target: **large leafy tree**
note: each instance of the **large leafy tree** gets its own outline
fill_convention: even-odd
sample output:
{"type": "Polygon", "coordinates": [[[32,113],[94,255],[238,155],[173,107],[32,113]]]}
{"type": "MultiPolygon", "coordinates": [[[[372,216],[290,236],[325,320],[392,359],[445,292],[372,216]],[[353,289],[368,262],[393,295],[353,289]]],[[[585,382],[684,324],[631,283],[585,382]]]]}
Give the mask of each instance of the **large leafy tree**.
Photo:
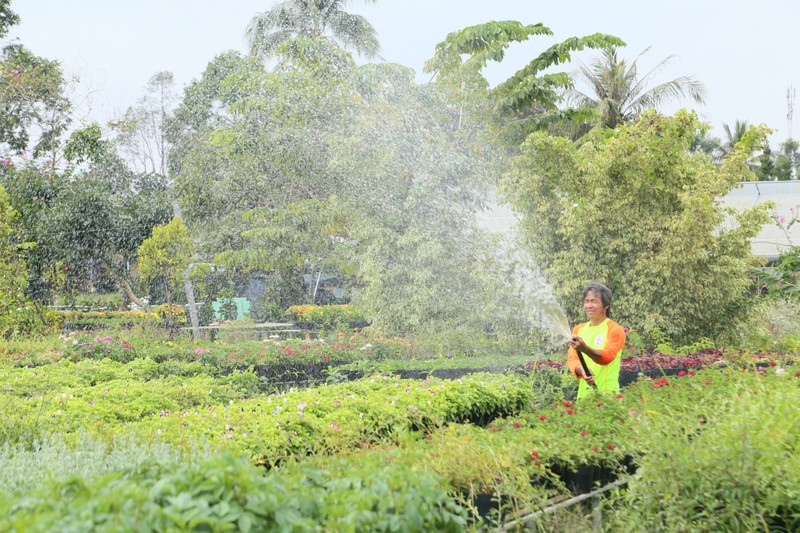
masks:
{"type": "Polygon", "coordinates": [[[0,185],[0,253],[4,258],[0,265],[0,337],[9,337],[28,333],[34,328],[35,315],[34,308],[26,292],[28,273],[21,242],[18,224],[18,214],[11,205],[4,188],[0,185]]]}
{"type": "Polygon", "coordinates": [[[475,214],[481,207],[494,158],[480,140],[478,127],[465,128],[456,108],[449,106],[446,96],[436,84],[417,86],[411,69],[388,65],[367,65],[359,70],[357,82],[362,104],[350,137],[339,144],[332,169],[343,180],[342,201],[352,219],[343,246],[352,264],[355,289],[354,300],[370,317],[375,328],[387,334],[437,333],[448,332],[454,340],[460,333],[480,331],[485,323],[482,284],[477,272],[486,238],[476,227],[475,214]]]}
{"type": "Polygon", "coordinates": [[[11,10],[10,6],[11,0],[0,0],[0,37],[4,37],[7,33],[10,27],[18,23],[20,19],[18,14],[11,10]]]}
{"type": "Polygon", "coordinates": [[[28,164],[17,168],[12,164],[6,165],[0,177],[19,216],[24,239],[38,244],[27,251],[27,259],[32,276],[28,288],[35,300],[50,301],[54,292],[97,289],[106,290],[119,285],[130,300],[142,305],[134,292],[135,281],[130,267],[136,263],[136,248],[149,235],[152,227],[170,218],[169,192],[159,175],[132,173],[113,151],[111,144],[100,137],[100,127],[93,125],[73,133],[66,145],[65,152],[72,160],[84,162],[81,170],[52,171],[49,165],[28,164]]]}
{"type": "Polygon", "coordinates": [[[667,66],[674,56],[669,56],[645,74],[639,73],[639,60],[650,48],[646,49],[631,63],[619,58],[616,45],[605,49],[599,57],[594,58],[589,66],[582,64],[579,71],[579,79],[588,84],[590,92],[582,92],[574,88],[567,90],[568,100],[579,107],[592,109],[596,112],[600,125],[607,128],[614,128],[623,123],[634,121],[645,109],[657,109],[665,103],[688,97],[698,104],[703,104],[706,93],[705,86],[693,77],[684,75],[648,88],[653,79],[667,66]]]}
{"type": "Polygon", "coordinates": [[[166,177],[167,173],[167,154],[169,146],[167,130],[177,99],[174,90],[174,77],[171,72],[163,71],[157,73],[150,78],[145,88],[145,95],[139,99],[136,105],[129,107],[121,118],[110,123],[116,134],[115,142],[135,170],[145,173],[157,173],[166,177]]]}
{"type": "Polygon", "coordinates": [[[227,265],[226,271],[233,279],[238,271],[270,277],[269,285],[282,287],[271,292],[277,301],[298,300],[304,274],[329,262],[325,246],[305,247],[314,237],[299,234],[310,228],[302,218],[309,212],[303,207],[316,203],[323,208],[342,185],[328,169],[337,139],[349,128],[355,103],[351,80],[356,68],[352,56],[328,40],[320,38],[301,38],[285,42],[277,50],[277,64],[271,73],[249,58],[228,53],[213,60],[202,79],[188,88],[184,101],[176,111],[177,150],[170,155],[171,165],[178,170],[176,189],[186,222],[197,243],[201,261],[211,262],[216,256],[227,265]],[[282,241],[273,251],[274,235],[282,235],[282,241]],[[286,248],[292,242],[298,245],[297,254],[286,248]],[[284,250],[288,255],[279,258],[277,250],[284,250]]]}
{"type": "Polygon", "coordinates": [[[569,73],[552,71],[553,67],[570,61],[574,52],[589,48],[602,48],[625,45],[623,41],[613,36],[598,33],[582,37],[571,37],[546,49],[508,79],[491,89],[482,72],[490,61],[499,62],[504,59],[506,51],[511,44],[527,41],[533,35],[553,35],[552,31],[541,23],[526,25],[516,21],[491,21],[454,32],[436,46],[435,55],[425,63],[425,71],[435,74],[438,82],[446,88],[453,100],[463,105],[475,99],[486,98],[494,118],[504,132],[511,134],[510,141],[514,144],[520,142],[528,133],[558,121],[577,118],[573,112],[559,110],[560,96],[574,85],[569,73]]]}
{"type": "Polygon", "coordinates": [[[634,124],[620,126],[617,130],[596,130],[588,134],[579,146],[565,138],[534,134],[526,141],[513,171],[505,179],[504,190],[523,216],[523,227],[530,247],[575,320],[579,318],[580,289],[593,278],[606,282],[615,293],[613,311],[620,322],[648,333],[657,328],[678,339],[713,337],[732,330],[747,311],[747,292],[754,260],[748,242],[769,219],[764,205],[738,214],[724,212],[717,201],[741,181],[754,178],[746,162],[763,140],[765,128],[752,128],[718,167],[704,155],[689,150],[697,130],[703,127],[695,115],[681,111],[673,118],[646,111],[634,124]],[[722,225],[728,214],[738,221],[731,230],[722,225]]]}
{"type": "Polygon", "coordinates": [[[65,95],[66,85],[58,62],[36,56],[20,44],[13,44],[5,47],[0,55],[0,145],[4,144],[14,153],[18,154],[27,151],[35,157],[49,157],[53,169],[59,156],[60,139],[71,120],[71,103],[65,95]]]}
{"type": "MultiPolygon", "coordinates": [[[[347,0],[286,0],[278,3],[268,10],[255,16],[251,21],[246,31],[251,50],[254,55],[261,57],[273,55],[280,44],[297,37],[330,37],[346,49],[351,49],[366,57],[373,58],[378,55],[380,48],[375,29],[364,17],[346,12],[347,0]]],[[[372,3],[376,0],[365,0],[372,3]]]]}

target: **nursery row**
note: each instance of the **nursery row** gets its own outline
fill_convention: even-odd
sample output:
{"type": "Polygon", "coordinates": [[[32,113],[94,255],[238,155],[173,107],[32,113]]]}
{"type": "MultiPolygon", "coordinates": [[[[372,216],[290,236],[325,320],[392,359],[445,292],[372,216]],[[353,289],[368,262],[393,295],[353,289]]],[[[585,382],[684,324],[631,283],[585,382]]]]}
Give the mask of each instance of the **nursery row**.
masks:
{"type": "Polygon", "coordinates": [[[20,487],[7,493],[2,508],[7,527],[31,524],[37,516],[46,524],[92,524],[100,529],[153,530],[188,527],[188,523],[247,525],[297,531],[334,529],[391,531],[393,514],[412,525],[407,530],[482,528],[545,506],[548,499],[638,471],[627,489],[606,501],[615,530],[752,530],[759,525],[790,530],[800,527],[800,454],[800,417],[794,407],[800,399],[800,377],[789,367],[764,365],[759,369],[688,370],[674,376],[640,380],[617,396],[601,396],[575,403],[560,397],[559,374],[543,372],[530,379],[517,375],[476,375],[460,380],[405,380],[384,376],[282,394],[247,396],[242,385],[203,375],[185,379],[180,386],[166,378],[141,381],[141,367],[130,366],[129,377],[121,377],[113,362],[84,362],[70,366],[51,365],[52,375],[32,375],[42,369],[4,369],[3,430],[7,444],[3,455],[4,487],[20,487]],[[110,449],[126,434],[151,447],[166,446],[180,457],[155,466],[110,471],[110,477],[82,483],[57,475],[39,492],[13,477],[24,457],[28,471],[48,473],[43,444],[32,430],[64,436],[65,448],[80,451],[88,432],[110,449]],[[228,457],[191,458],[200,449],[202,456],[228,451],[269,468],[267,477],[228,457]],[[316,498],[306,501],[295,479],[310,480],[316,498]],[[105,366],[106,380],[86,381],[91,366],[105,366]],[[50,383],[33,396],[24,392],[28,382],[50,383]],[[493,511],[480,522],[478,508],[489,501],[493,511]],[[391,465],[381,476],[368,465],[391,465]],[[396,496],[379,497],[388,485],[396,496]],[[230,476],[248,480],[233,487],[230,476]],[[271,482],[288,488],[277,495],[271,482]],[[125,502],[140,502],[135,513],[125,502]],[[68,385],[69,374],[80,381],[68,385]]]}

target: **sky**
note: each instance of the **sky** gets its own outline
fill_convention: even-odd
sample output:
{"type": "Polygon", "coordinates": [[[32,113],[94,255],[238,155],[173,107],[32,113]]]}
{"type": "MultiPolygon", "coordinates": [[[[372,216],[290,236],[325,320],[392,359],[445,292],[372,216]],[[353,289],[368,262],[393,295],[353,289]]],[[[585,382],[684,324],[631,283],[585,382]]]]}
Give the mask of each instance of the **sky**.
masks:
{"type": "MultiPolygon", "coordinates": [[[[791,133],[788,118],[787,88],[800,86],[800,3],[796,0],[673,0],[659,2],[637,0],[568,0],[543,2],[538,0],[350,0],[345,10],[365,16],[377,30],[384,60],[414,68],[420,84],[430,78],[422,73],[424,62],[433,55],[434,47],[450,32],[492,20],[516,20],[526,24],[542,23],[553,31],[554,37],[533,36],[528,42],[511,46],[503,63],[491,65],[485,72],[491,84],[500,83],[549,46],[570,37],[600,32],[617,36],[628,44],[618,55],[631,61],[648,48],[638,61],[640,72],[647,72],[668,56],[676,56],[654,79],[654,84],[691,74],[707,86],[706,105],[700,106],[689,101],[661,108],[669,114],[681,107],[695,109],[717,137],[723,137],[722,123],[733,125],[737,120],[766,125],[775,130],[770,140],[774,149],[790,136],[800,138],[800,108],[796,102],[791,133]]],[[[228,50],[247,51],[244,31],[252,17],[278,2],[265,0],[12,0],[11,7],[22,18],[4,41],[16,39],[37,55],[60,61],[66,74],[78,78],[74,98],[81,119],[103,123],[119,117],[144,94],[144,87],[152,75],[163,70],[172,71],[179,89],[200,77],[207,64],[218,54],[228,50]]],[[[598,52],[588,50],[574,56],[587,64],[598,52]]],[[[576,63],[559,69],[574,73],[576,63]]]]}

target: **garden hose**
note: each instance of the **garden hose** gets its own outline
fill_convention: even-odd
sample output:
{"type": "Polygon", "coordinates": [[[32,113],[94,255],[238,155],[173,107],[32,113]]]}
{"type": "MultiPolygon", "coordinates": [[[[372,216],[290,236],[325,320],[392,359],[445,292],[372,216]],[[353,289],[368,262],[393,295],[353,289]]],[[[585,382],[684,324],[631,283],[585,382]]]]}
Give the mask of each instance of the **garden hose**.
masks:
{"type": "MultiPolygon", "coordinates": [[[[580,350],[576,350],[577,354],[578,354],[579,360],[584,371],[586,377],[591,377],[592,374],[587,365],[584,358],[584,354],[580,350]]],[[[590,385],[597,391],[597,386],[595,382],[590,385]]]]}

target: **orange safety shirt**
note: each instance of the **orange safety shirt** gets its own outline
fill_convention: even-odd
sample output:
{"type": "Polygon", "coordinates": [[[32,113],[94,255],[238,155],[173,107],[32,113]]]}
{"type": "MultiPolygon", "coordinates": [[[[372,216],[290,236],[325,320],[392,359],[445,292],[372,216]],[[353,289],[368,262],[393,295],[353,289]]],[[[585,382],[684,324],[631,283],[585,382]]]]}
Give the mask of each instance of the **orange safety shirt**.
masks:
{"type": "MultiPolygon", "coordinates": [[[[597,326],[591,326],[590,321],[574,327],[572,333],[582,338],[587,345],[600,353],[601,357],[596,362],[585,353],[583,357],[590,371],[595,378],[595,383],[599,392],[619,392],[620,353],[625,344],[626,335],[624,328],[609,318],[607,318],[597,326]]],[[[569,347],[567,363],[569,370],[576,376],[576,367],[581,365],[576,349],[569,347]]],[[[579,399],[591,394],[593,390],[582,378],[579,383],[578,398],[579,399]]]]}

